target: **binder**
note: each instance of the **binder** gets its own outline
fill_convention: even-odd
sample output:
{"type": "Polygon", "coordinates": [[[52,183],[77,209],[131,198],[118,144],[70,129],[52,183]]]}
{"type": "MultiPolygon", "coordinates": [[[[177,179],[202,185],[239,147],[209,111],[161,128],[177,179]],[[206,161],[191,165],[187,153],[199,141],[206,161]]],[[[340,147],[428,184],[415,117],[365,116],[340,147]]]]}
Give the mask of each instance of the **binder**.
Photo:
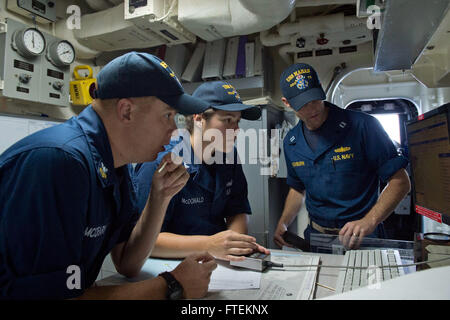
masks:
{"type": "Polygon", "coordinates": [[[188,49],[185,45],[174,45],[176,46],[167,47],[166,49],[164,61],[169,65],[176,75],[179,79],[185,69],[189,60],[189,55],[190,53],[188,49]]]}
{"type": "Polygon", "coordinates": [[[231,79],[236,77],[236,67],[238,51],[239,39],[239,37],[233,37],[228,39],[224,65],[223,76],[226,79],[231,79]]]}
{"type": "Polygon", "coordinates": [[[205,56],[204,60],[203,65],[202,79],[206,81],[207,80],[217,80],[222,79],[224,60],[225,56],[225,52],[226,40],[224,39],[221,39],[210,42],[207,42],[206,45],[205,56]]]}
{"type": "Polygon", "coordinates": [[[237,62],[236,67],[236,77],[241,78],[241,77],[245,77],[246,72],[245,63],[245,45],[247,41],[247,36],[245,35],[239,37],[238,54],[237,62]]]}
{"type": "Polygon", "coordinates": [[[206,45],[204,42],[198,42],[195,49],[193,54],[182,75],[181,79],[188,82],[192,82],[200,80],[200,76],[201,74],[206,45]]]}
{"type": "Polygon", "coordinates": [[[245,46],[245,60],[246,72],[245,76],[248,77],[253,77],[254,75],[254,52],[255,46],[254,42],[247,42],[245,46]]]}
{"type": "Polygon", "coordinates": [[[254,71],[254,75],[257,76],[262,76],[264,73],[264,65],[263,61],[264,57],[263,46],[258,37],[255,41],[255,52],[254,71]]]}

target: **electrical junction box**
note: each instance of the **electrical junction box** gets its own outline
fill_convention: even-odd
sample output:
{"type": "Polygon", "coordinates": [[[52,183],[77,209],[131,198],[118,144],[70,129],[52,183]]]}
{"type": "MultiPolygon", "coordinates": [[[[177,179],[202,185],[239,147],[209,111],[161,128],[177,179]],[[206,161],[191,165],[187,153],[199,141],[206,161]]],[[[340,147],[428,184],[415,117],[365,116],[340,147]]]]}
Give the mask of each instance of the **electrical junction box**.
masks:
{"type": "Polygon", "coordinates": [[[7,98],[58,106],[70,106],[69,92],[70,74],[70,66],[75,59],[75,52],[72,46],[68,41],[60,39],[32,27],[8,18],[0,22],[0,95],[7,98]]]}
{"type": "Polygon", "coordinates": [[[74,80],[70,82],[70,95],[72,99],[72,105],[87,106],[93,101],[94,91],[96,88],[96,80],[93,76],[93,71],[91,67],[87,65],[79,65],[74,68],[74,80]],[[89,71],[89,74],[85,76],[82,76],[77,72],[82,69],[85,69],[89,71]]]}
{"type": "Polygon", "coordinates": [[[378,14],[379,13],[382,13],[384,10],[384,1],[382,0],[358,0],[356,4],[357,4],[357,8],[356,12],[358,18],[365,18],[370,16],[376,13],[372,10],[367,10],[373,8],[379,10],[378,14]]]}
{"type": "Polygon", "coordinates": [[[117,6],[98,12],[82,15],[81,20],[82,29],[73,29],[74,35],[81,44],[87,47],[99,51],[106,52],[120,50],[146,48],[153,47],[165,44],[166,42],[163,38],[157,35],[152,31],[139,28],[132,22],[124,19],[124,2],[117,6]]]}
{"type": "Polygon", "coordinates": [[[182,27],[174,17],[178,15],[178,1],[172,1],[168,3],[165,0],[125,0],[124,13],[124,19],[130,21],[135,25],[142,30],[151,30],[158,36],[164,39],[166,45],[174,45],[195,42],[196,36],[182,27]]]}
{"type": "Polygon", "coordinates": [[[75,36],[82,45],[97,51],[112,51],[155,47],[162,45],[174,45],[195,42],[196,38],[193,34],[185,30],[174,18],[174,14],[178,10],[176,5],[166,8],[164,6],[164,0],[147,1],[143,0],[139,1],[126,0],[114,7],[98,12],[82,15],[81,20],[82,28],[73,30],[75,36]]]}
{"type": "Polygon", "coordinates": [[[7,9],[29,18],[35,17],[37,22],[44,23],[56,22],[56,1],[46,0],[7,0],[7,9]]]}
{"type": "Polygon", "coordinates": [[[125,4],[124,19],[128,20],[137,18],[148,17],[148,19],[156,19],[163,16],[165,9],[164,5],[165,1],[163,0],[125,0],[125,4]]]}

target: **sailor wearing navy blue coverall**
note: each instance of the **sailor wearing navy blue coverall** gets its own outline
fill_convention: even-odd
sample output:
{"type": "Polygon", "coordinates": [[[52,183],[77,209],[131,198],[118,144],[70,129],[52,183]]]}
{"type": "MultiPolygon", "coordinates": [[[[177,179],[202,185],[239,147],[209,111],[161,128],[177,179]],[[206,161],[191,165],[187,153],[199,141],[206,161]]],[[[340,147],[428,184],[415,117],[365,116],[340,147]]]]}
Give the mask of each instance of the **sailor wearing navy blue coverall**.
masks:
{"type": "Polygon", "coordinates": [[[294,64],[285,70],[280,77],[280,84],[283,96],[282,100],[287,107],[293,109],[300,120],[284,139],[284,151],[288,172],[287,183],[290,187],[282,214],[275,232],[274,241],[280,246],[287,245],[282,236],[299,211],[305,198],[306,208],[309,214],[309,224],[305,231],[305,238],[309,239],[311,233],[337,234],[346,246],[357,246],[364,237],[384,237],[384,229],[382,223],[393,211],[397,205],[409,191],[410,187],[409,177],[404,169],[408,161],[402,156],[398,155],[392,142],[376,118],[361,112],[345,110],[325,101],[325,94],[314,69],[309,64],[294,64]],[[378,196],[380,181],[388,184],[378,196]]]}
{"type": "Polygon", "coordinates": [[[150,204],[140,216],[136,208],[135,195],[129,172],[128,163],[154,160],[176,128],[174,117],[177,111],[188,114],[201,112],[208,104],[185,94],[179,82],[165,63],[150,54],[131,52],[113,60],[100,71],[97,77],[96,99],[77,116],[60,125],[45,129],[27,137],[13,145],[0,156],[0,299],[64,299],[68,298],[125,299],[164,299],[171,292],[168,282],[172,285],[178,281],[178,294],[183,288],[185,297],[197,298],[206,294],[211,272],[216,266],[213,257],[205,252],[188,258],[169,274],[122,286],[93,286],[106,255],[110,253],[118,272],[129,277],[136,276],[149,255],[158,233],[168,204],[173,195],[187,183],[188,175],[184,167],[170,162],[163,171],[154,177],[150,204]]]}
{"type": "Polygon", "coordinates": [[[266,249],[257,244],[255,238],[247,235],[247,217],[251,212],[247,196],[247,184],[241,164],[237,163],[237,153],[234,145],[240,119],[257,120],[261,114],[259,107],[244,105],[234,87],[222,81],[204,83],[194,91],[193,96],[208,102],[212,108],[201,114],[187,117],[185,134],[174,139],[158,157],[157,161],[136,166],[136,177],[138,200],[138,207],[142,209],[148,196],[152,177],[163,156],[170,152],[182,156],[190,177],[185,187],[172,199],[167,211],[161,231],[151,255],[156,257],[179,258],[200,250],[208,251],[216,258],[228,260],[242,260],[244,255],[256,250],[265,253],[270,253],[266,249]],[[219,136],[214,144],[205,137],[209,132],[214,134],[214,130],[219,136]],[[227,129],[233,133],[227,135],[227,129]]]}

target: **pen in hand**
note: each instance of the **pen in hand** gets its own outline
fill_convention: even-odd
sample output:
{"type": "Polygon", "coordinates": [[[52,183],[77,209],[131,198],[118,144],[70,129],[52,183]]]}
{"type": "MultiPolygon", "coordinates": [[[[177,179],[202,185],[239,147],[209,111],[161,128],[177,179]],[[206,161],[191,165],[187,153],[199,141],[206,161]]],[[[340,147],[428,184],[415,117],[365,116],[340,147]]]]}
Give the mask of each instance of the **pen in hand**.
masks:
{"type": "Polygon", "coordinates": [[[161,173],[164,169],[167,164],[167,162],[164,162],[164,163],[158,171],[158,173],[161,173]]]}

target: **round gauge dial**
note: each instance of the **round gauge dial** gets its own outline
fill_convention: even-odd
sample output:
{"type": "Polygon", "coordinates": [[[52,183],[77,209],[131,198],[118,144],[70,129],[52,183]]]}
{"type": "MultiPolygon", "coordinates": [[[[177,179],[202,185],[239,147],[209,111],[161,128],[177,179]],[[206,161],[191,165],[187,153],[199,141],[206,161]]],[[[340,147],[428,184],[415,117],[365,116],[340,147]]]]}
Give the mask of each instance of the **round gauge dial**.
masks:
{"type": "Polygon", "coordinates": [[[38,30],[34,28],[28,28],[16,31],[13,38],[13,45],[17,50],[20,54],[26,57],[38,56],[44,52],[46,46],[46,42],[43,34],[38,30]]]}
{"type": "Polygon", "coordinates": [[[49,46],[47,56],[52,63],[57,66],[67,66],[71,64],[75,59],[75,51],[71,43],[65,40],[61,40],[63,41],[58,41],[54,42],[49,46]]]}

